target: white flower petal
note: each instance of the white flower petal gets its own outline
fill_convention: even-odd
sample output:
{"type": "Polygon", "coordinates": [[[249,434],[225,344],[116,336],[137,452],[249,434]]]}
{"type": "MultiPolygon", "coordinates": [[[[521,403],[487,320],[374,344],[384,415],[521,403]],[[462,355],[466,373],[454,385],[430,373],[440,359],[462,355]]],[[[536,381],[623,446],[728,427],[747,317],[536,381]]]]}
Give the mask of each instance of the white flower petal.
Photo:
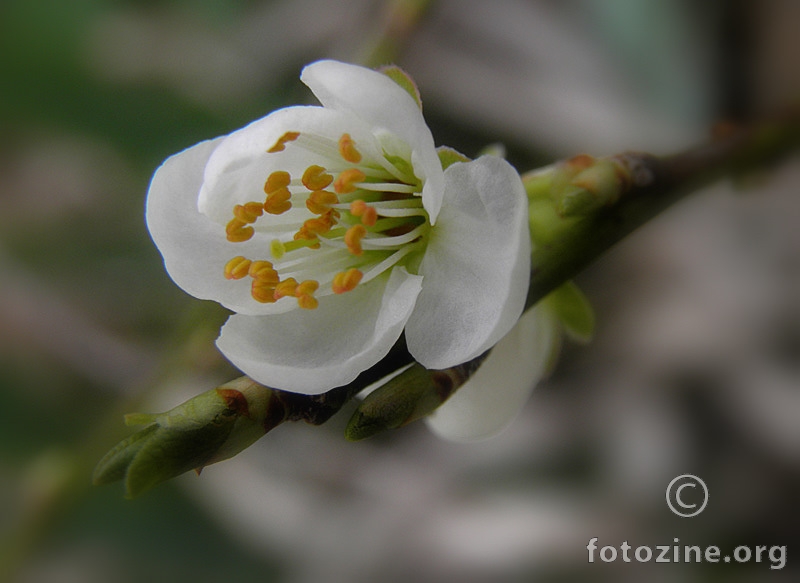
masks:
{"type": "Polygon", "coordinates": [[[228,135],[217,148],[209,159],[204,172],[204,180],[197,203],[201,211],[224,226],[231,218],[234,205],[254,201],[263,201],[265,197],[263,189],[267,177],[275,170],[288,171],[293,178],[300,178],[305,169],[314,163],[328,168],[328,161],[292,142],[287,143],[283,152],[267,153],[286,132],[296,132],[312,134],[330,139],[335,145],[343,133],[349,133],[363,154],[375,157],[381,154],[376,139],[361,120],[349,113],[313,106],[296,106],[278,110],[228,135]]]}
{"type": "Polygon", "coordinates": [[[529,281],[530,253],[527,201],[519,175],[506,161],[487,155],[470,163],[456,163],[445,171],[446,188],[444,204],[419,270],[425,279],[415,310],[405,329],[409,350],[416,360],[428,368],[441,369],[459,364],[478,356],[502,338],[514,325],[523,309],[529,281]]]}
{"type": "Polygon", "coordinates": [[[230,361],[253,379],[275,388],[305,394],[317,394],[351,382],[362,371],[370,367],[386,355],[401,333],[421,288],[422,277],[413,275],[402,269],[395,269],[382,289],[381,282],[376,280],[340,296],[329,296],[320,301],[320,306],[315,310],[259,317],[235,315],[226,322],[216,345],[230,361]]]}
{"type": "Polygon", "coordinates": [[[244,314],[267,314],[288,311],[294,305],[288,300],[270,304],[261,304],[252,300],[249,278],[238,281],[227,280],[224,276],[225,265],[231,259],[240,255],[257,258],[265,257],[268,253],[269,239],[257,236],[245,243],[231,243],[226,238],[224,228],[197,210],[197,196],[201,186],[204,168],[209,157],[225,138],[219,138],[198,144],[167,159],[157,170],[151,182],[146,203],[146,220],[149,232],[164,259],[166,269],[170,276],[184,291],[197,298],[217,301],[229,309],[244,314]]]}
{"type": "Polygon", "coordinates": [[[517,324],[494,348],[486,360],[470,379],[426,420],[430,428],[439,436],[454,441],[466,441],[483,439],[493,436],[511,423],[526,402],[535,386],[545,371],[553,344],[557,339],[557,321],[545,307],[537,306],[523,315],[517,324]]]}
{"type": "Polygon", "coordinates": [[[225,230],[197,210],[197,196],[201,186],[204,168],[208,158],[222,140],[217,139],[200,143],[169,158],[158,168],[150,184],[146,205],[146,220],[149,232],[164,259],[166,269],[174,281],[188,293],[198,298],[218,300],[228,282],[223,275],[223,269],[228,260],[253,246],[249,241],[241,247],[235,247],[226,240],[225,230]]]}
{"type": "Polygon", "coordinates": [[[412,152],[411,159],[417,177],[425,182],[423,190],[423,204],[430,217],[431,223],[435,223],[442,203],[441,198],[443,179],[441,165],[435,150],[433,138],[418,106],[412,97],[386,75],[366,68],[330,60],[325,60],[310,64],[303,69],[301,80],[306,84],[325,107],[352,114],[371,126],[372,131],[387,130],[407,143],[412,152]]]}

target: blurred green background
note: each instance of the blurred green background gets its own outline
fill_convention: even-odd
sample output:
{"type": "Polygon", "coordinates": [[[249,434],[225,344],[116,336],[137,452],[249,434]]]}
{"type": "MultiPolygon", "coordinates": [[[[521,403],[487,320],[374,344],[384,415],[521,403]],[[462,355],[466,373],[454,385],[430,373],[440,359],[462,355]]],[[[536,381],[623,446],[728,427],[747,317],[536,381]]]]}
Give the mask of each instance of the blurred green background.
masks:
{"type": "Polygon", "coordinates": [[[491,442],[465,446],[437,442],[421,424],[360,444],[343,443],[341,414],[324,428],[282,427],[239,458],[165,485],[131,503],[117,487],[90,488],[91,467],[126,432],[120,415],[133,410],[162,410],[236,375],[212,347],[224,310],[186,296],[169,280],[144,227],[143,206],[149,178],[164,158],[201,140],[226,133],[278,107],[310,99],[297,77],[303,64],[324,56],[353,61],[389,54],[417,80],[436,141],[474,155],[485,143],[503,142],[520,171],[584,151],[600,155],[635,148],[659,153],[689,147],[715,121],[755,118],[798,97],[799,4],[787,1],[573,0],[439,0],[418,14],[419,2],[364,0],[4,0],[0,5],[0,538],[0,579],[23,582],[258,581],[588,581],[737,581],[796,580],[797,564],[771,571],[768,564],[690,565],[587,564],[585,545],[596,535],[602,544],[704,544],[797,545],[800,477],[800,252],[797,160],[766,173],[743,195],[719,187],[668,212],[582,275],[580,282],[599,310],[599,338],[589,347],[568,346],[555,375],[543,385],[513,427],[491,442]],[[708,511],[689,522],[669,514],[662,498],[669,479],[688,471],[703,476],[713,493],[708,511]]]}

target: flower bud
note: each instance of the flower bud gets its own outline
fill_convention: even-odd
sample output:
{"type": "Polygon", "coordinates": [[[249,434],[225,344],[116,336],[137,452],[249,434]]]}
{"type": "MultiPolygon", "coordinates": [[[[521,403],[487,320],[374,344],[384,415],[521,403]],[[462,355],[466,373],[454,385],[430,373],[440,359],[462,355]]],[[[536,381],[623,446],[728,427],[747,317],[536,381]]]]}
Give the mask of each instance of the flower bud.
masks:
{"type": "Polygon", "coordinates": [[[461,386],[488,355],[488,351],[469,362],[444,370],[429,370],[416,363],[394,377],[367,396],[352,416],[345,430],[346,439],[356,441],[370,437],[385,430],[397,428],[427,416],[432,413],[443,403],[461,386]]]}
{"type": "Polygon", "coordinates": [[[128,499],[135,497],[161,482],[193,469],[199,472],[204,466],[230,458],[249,446],[285,419],[285,411],[271,389],[258,384],[246,377],[242,377],[201,394],[162,414],[131,414],[126,416],[126,425],[146,425],[143,429],[120,442],[98,463],[93,475],[93,482],[97,485],[124,480],[128,499]]]}

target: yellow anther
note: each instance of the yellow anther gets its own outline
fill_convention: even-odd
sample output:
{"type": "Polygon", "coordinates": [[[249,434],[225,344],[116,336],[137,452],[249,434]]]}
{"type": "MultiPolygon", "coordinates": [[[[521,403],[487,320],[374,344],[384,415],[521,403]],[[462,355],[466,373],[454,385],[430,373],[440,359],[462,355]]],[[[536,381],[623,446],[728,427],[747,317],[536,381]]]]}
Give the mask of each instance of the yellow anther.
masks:
{"type": "Polygon", "coordinates": [[[355,168],[350,168],[341,172],[334,183],[334,188],[337,193],[342,194],[353,192],[356,188],[355,184],[364,180],[366,176],[363,172],[355,168]]]}
{"type": "Polygon", "coordinates": [[[360,223],[349,228],[346,232],[344,237],[344,241],[351,253],[355,255],[361,255],[363,252],[361,241],[367,232],[365,226],[360,223]]]}
{"type": "Polygon", "coordinates": [[[295,292],[295,296],[299,298],[300,296],[305,295],[310,295],[314,293],[319,287],[319,283],[315,280],[305,280],[296,286],[295,292]]]}
{"type": "Polygon", "coordinates": [[[287,171],[275,171],[270,174],[267,179],[264,186],[264,193],[269,194],[281,188],[288,187],[291,182],[291,176],[287,171]]]}
{"type": "Polygon", "coordinates": [[[272,263],[263,260],[261,261],[253,261],[249,268],[248,274],[252,277],[261,281],[261,282],[275,286],[280,280],[278,273],[273,267],[272,263]]]}
{"type": "Polygon", "coordinates": [[[328,232],[335,223],[335,218],[330,214],[325,213],[318,218],[310,219],[306,220],[303,225],[301,231],[309,234],[315,236],[328,232]]]}
{"type": "Polygon", "coordinates": [[[227,240],[231,242],[243,242],[249,240],[254,234],[254,229],[238,218],[233,218],[226,226],[226,232],[227,240]]]}
{"type": "Polygon", "coordinates": [[[250,202],[243,205],[236,204],[233,210],[234,216],[245,223],[253,223],[264,213],[264,208],[262,203],[250,202]]]}
{"type": "Polygon", "coordinates": [[[304,309],[314,309],[318,307],[318,300],[313,297],[313,293],[319,288],[319,283],[315,280],[305,280],[296,286],[294,294],[298,301],[299,306],[304,309]]]}
{"type": "Polygon", "coordinates": [[[295,279],[290,277],[283,281],[277,284],[274,289],[273,296],[275,300],[281,299],[283,297],[294,296],[298,284],[295,279]]]}
{"type": "Polygon", "coordinates": [[[304,294],[297,297],[298,304],[301,308],[310,310],[318,308],[319,303],[317,299],[311,295],[308,294],[304,294]]]}
{"type": "Polygon", "coordinates": [[[296,240],[315,240],[318,238],[314,234],[308,231],[304,225],[294,234],[293,239],[296,240]]]}
{"type": "Polygon", "coordinates": [[[286,143],[296,140],[300,134],[299,132],[294,132],[290,131],[283,134],[273,146],[266,151],[269,153],[273,153],[283,151],[286,143]]]}
{"type": "Polygon", "coordinates": [[[270,252],[273,258],[280,259],[286,252],[286,248],[284,244],[278,239],[273,239],[270,244],[270,252]]]}
{"type": "Polygon", "coordinates": [[[364,274],[359,270],[355,268],[352,268],[346,271],[337,273],[334,277],[332,283],[333,293],[340,294],[351,291],[359,284],[364,274]]]}
{"type": "Polygon", "coordinates": [[[378,215],[377,210],[373,207],[367,204],[364,200],[359,199],[352,202],[351,205],[350,210],[353,215],[361,218],[361,222],[366,226],[374,226],[377,221],[378,215]]]}
{"type": "Polygon", "coordinates": [[[377,211],[374,207],[368,206],[361,218],[362,222],[365,226],[373,226],[377,223],[378,217],[377,211]]]}
{"type": "Polygon", "coordinates": [[[336,194],[328,191],[320,190],[316,190],[307,198],[306,205],[308,210],[315,214],[321,215],[331,210],[329,205],[333,204],[337,204],[339,200],[336,194]]]}
{"type": "Polygon", "coordinates": [[[290,199],[291,199],[291,194],[287,187],[282,187],[271,192],[263,205],[265,211],[270,214],[277,215],[281,214],[287,211],[292,207],[290,199]]]}
{"type": "Polygon", "coordinates": [[[241,279],[247,276],[252,262],[248,259],[242,256],[237,256],[226,263],[224,270],[224,275],[226,279],[231,279],[236,280],[241,279]]]}
{"type": "Polygon", "coordinates": [[[261,303],[272,303],[276,301],[274,297],[275,286],[267,282],[265,282],[259,279],[253,279],[251,285],[251,296],[257,301],[261,303]]]}
{"type": "Polygon", "coordinates": [[[302,183],[308,190],[313,191],[322,190],[328,187],[333,181],[333,176],[327,172],[325,168],[317,165],[312,165],[306,169],[302,177],[302,183]]]}
{"type": "Polygon", "coordinates": [[[362,159],[360,152],[356,149],[355,144],[351,137],[347,132],[341,136],[338,144],[339,152],[344,160],[351,163],[359,163],[362,159]]]}

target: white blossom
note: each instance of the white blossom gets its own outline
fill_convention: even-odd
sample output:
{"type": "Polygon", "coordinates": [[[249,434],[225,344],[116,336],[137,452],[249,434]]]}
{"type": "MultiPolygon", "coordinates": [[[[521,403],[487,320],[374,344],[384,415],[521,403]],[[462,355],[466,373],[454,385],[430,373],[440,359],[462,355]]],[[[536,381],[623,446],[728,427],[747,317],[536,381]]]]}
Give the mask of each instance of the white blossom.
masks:
{"type": "Polygon", "coordinates": [[[301,78],[323,105],[286,107],[226,136],[200,143],[168,159],[155,173],[147,199],[147,224],[172,279],[192,296],[217,301],[234,312],[222,330],[216,345],[235,366],[260,383],[292,392],[316,394],[347,383],[384,357],[404,330],[411,356],[428,368],[439,369],[460,364],[484,352],[510,331],[522,312],[529,279],[530,259],[527,202],[519,175],[506,161],[488,156],[442,168],[433,140],[416,101],[388,76],[372,70],[333,61],[319,61],[304,68],[301,78]]]}

